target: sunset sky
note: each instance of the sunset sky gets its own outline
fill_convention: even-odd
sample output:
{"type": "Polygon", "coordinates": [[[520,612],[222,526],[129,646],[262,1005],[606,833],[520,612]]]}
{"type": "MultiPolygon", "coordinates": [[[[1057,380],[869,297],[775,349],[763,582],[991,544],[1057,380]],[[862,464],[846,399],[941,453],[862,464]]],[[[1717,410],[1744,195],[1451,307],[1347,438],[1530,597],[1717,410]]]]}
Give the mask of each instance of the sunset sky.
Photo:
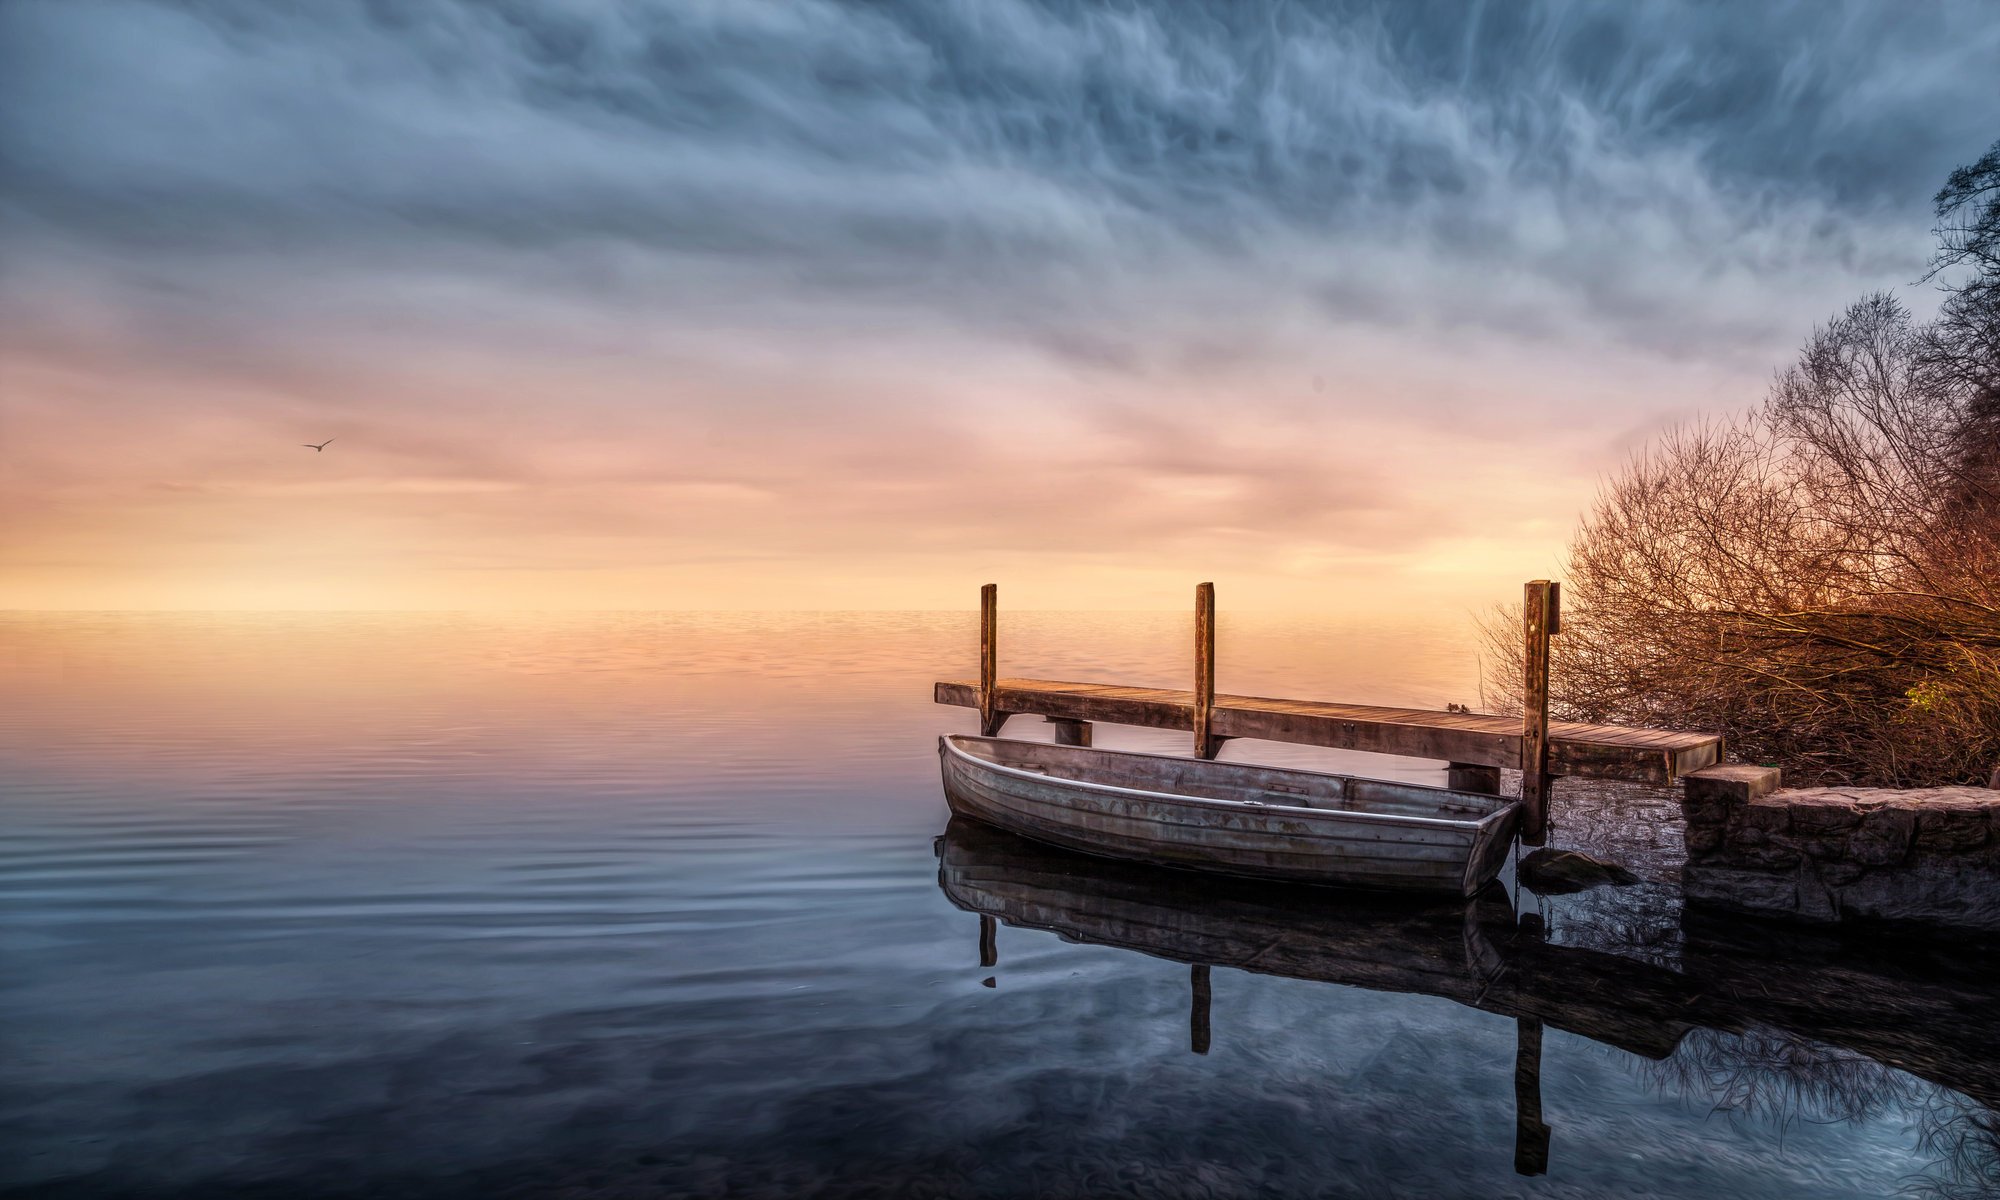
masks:
{"type": "Polygon", "coordinates": [[[1598,477],[1667,423],[1751,404],[1813,324],[1874,287],[1928,310],[1929,195],[2000,136],[2000,23],[1989,0],[1931,4],[1030,4],[1019,0],[291,3],[9,0],[0,25],[0,608],[969,608],[988,579],[1023,608],[1179,608],[1204,578],[1235,608],[1462,612],[1550,572],[1598,477]]]}

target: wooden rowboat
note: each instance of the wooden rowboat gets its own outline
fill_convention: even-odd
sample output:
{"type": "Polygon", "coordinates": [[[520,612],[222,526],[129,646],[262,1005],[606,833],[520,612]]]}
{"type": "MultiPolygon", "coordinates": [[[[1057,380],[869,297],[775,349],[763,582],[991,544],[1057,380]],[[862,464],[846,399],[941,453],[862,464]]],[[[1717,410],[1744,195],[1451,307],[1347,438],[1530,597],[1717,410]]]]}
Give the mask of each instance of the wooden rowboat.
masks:
{"type": "Polygon", "coordinates": [[[1298,770],[962,735],[939,738],[944,788],[952,811],[1045,843],[1100,856],[1247,876],[1356,887],[1447,891],[1470,897],[1495,876],[1506,857],[1520,814],[1519,802],[1491,795],[1298,770]]]}

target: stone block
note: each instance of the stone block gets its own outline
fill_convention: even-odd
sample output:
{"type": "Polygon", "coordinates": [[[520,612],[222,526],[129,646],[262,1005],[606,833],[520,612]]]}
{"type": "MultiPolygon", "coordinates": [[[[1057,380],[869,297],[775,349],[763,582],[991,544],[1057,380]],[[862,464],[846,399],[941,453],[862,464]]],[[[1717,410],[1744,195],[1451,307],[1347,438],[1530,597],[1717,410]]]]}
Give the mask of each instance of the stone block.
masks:
{"type": "Polygon", "coordinates": [[[1841,907],[1832,890],[1825,882],[1808,869],[1800,874],[1796,881],[1794,913],[1801,920],[1820,923],[1831,923],[1839,921],[1841,914],[1841,907]]]}
{"type": "Polygon", "coordinates": [[[1744,830],[1754,830],[1768,832],[1784,832],[1790,828],[1792,815],[1790,806],[1782,802],[1764,798],[1747,804],[1738,811],[1735,824],[1744,830]]]}
{"type": "Polygon", "coordinates": [[[1895,869],[1873,871],[1840,890],[1840,904],[1844,914],[1856,918],[1918,923],[2000,933],[2000,873],[1950,859],[1921,857],[1895,869]]]}
{"type": "Polygon", "coordinates": [[[1682,808],[1683,818],[1688,827],[1707,825],[1722,825],[1728,822],[1731,811],[1731,801],[1725,796],[1706,795],[1698,798],[1689,793],[1683,796],[1682,808]]]}
{"type": "Polygon", "coordinates": [[[1762,913],[1787,914],[1795,910],[1797,897],[1797,881],[1793,875],[1724,867],[1699,866],[1691,864],[1683,872],[1683,892],[1689,900],[1762,913]]]}
{"type": "Polygon", "coordinates": [[[1725,831],[1720,825],[1698,825],[1690,824],[1685,831],[1685,843],[1687,851],[1690,855],[1708,855],[1720,849],[1724,845],[1725,831]]]}
{"type": "Polygon", "coordinates": [[[1798,832],[1809,834],[1844,834],[1859,827],[1862,814],[1852,799],[1846,796],[1817,793],[1780,793],[1776,799],[1788,802],[1791,827],[1798,832]]]}
{"type": "Polygon", "coordinates": [[[1726,777],[1699,783],[1691,776],[1686,807],[1689,861],[1682,874],[1689,901],[1811,922],[1883,921],[2000,932],[2000,797],[1984,789],[1957,787],[1900,791],[1846,787],[1752,792],[1754,785],[1726,777]]]}
{"type": "Polygon", "coordinates": [[[1908,854],[1916,827],[1917,815],[1915,808],[1907,804],[1891,803],[1864,814],[1848,842],[1848,857],[1856,863],[1872,866],[1888,866],[1901,862],[1908,854]]]}
{"type": "Polygon", "coordinates": [[[1781,777],[1779,769],[1745,764],[1723,764],[1700,769],[1683,776],[1683,817],[1689,824],[1712,824],[1726,822],[1732,807],[1737,807],[1777,790],[1781,777]]]}
{"type": "Polygon", "coordinates": [[[1915,845],[1922,851],[1961,851],[1982,846],[1987,840],[1989,819],[1988,804],[1962,799],[1927,799],[1916,808],[1915,845]]]}
{"type": "Polygon", "coordinates": [[[1770,838],[1758,845],[1739,847],[1730,857],[1730,862],[1763,869],[1776,869],[1791,868],[1804,861],[1805,857],[1799,845],[1790,839],[1770,838]]]}

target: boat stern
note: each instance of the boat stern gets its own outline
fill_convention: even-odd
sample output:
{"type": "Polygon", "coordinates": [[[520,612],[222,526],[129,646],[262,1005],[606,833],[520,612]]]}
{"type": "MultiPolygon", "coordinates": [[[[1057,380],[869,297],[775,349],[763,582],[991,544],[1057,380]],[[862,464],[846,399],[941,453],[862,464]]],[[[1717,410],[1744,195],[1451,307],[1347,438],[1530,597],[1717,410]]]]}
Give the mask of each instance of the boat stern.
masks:
{"type": "Polygon", "coordinates": [[[1494,879],[1505,862],[1520,824],[1522,806],[1518,801],[1510,803],[1481,821],[1467,860],[1461,884],[1462,894],[1470,897],[1494,879]]]}

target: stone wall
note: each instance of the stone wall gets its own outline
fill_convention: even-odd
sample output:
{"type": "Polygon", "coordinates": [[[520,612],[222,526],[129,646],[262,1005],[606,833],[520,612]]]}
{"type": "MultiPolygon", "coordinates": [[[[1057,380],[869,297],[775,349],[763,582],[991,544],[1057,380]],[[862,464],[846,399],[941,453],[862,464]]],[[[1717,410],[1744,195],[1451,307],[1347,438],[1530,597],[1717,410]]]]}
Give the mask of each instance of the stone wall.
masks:
{"type": "Polygon", "coordinates": [[[1780,789],[1776,769],[1728,764],[1688,775],[1683,798],[1688,858],[1683,877],[1686,897],[1693,902],[1815,922],[1897,921],[2000,932],[2000,791],[1969,787],[1904,790],[1846,788],[1780,789]]]}

